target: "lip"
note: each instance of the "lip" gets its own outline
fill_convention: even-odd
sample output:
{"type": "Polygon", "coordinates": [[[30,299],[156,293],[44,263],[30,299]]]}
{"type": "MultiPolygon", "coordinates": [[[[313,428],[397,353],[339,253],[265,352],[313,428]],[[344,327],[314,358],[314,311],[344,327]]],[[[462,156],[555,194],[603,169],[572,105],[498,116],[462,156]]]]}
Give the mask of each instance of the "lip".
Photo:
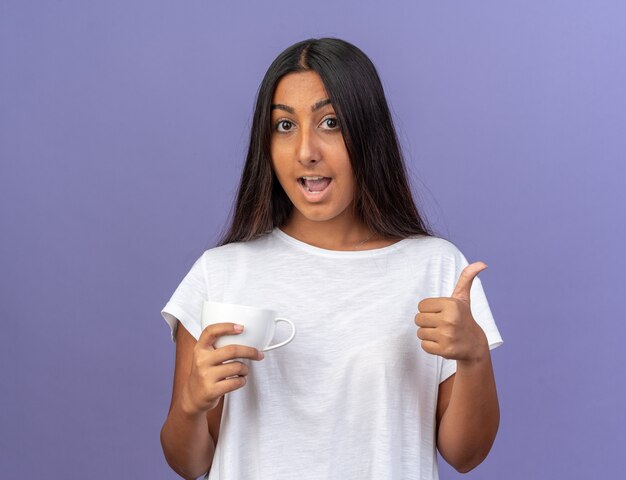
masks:
{"type": "Polygon", "coordinates": [[[298,180],[296,180],[297,185],[298,183],[299,188],[306,200],[312,203],[317,203],[321,202],[328,196],[331,189],[334,184],[333,177],[327,177],[330,178],[330,182],[325,189],[318,193],[313,193],[309,192],[305,185],[298,180]]]}

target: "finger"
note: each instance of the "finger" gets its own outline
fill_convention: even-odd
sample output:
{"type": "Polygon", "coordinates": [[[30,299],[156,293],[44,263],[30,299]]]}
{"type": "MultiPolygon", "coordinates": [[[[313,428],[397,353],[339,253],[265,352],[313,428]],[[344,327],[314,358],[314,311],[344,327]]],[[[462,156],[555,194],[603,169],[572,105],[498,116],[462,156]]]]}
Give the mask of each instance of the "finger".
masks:
{"type": "Polygon", "coordinates": [[[226,379],[230,377],[241,376],[247,376],[249,372],[249,368],[246,364],[237,361],[233,361],[216,366],[213,373],[216,383],[222,380],[226,379]]]}
{"type": "Polygon", "coordinates": [[[465,267],[461,274],[451,297],[470,303],[470,292],[473,280],[480,272],[487,268],[487,265],[483,262],[475,262],[465,267]]]}
{"type": "Polygon", "coordinates": [[[419,312],[415,317],[415,322],[417,326],[422,327],[430,327],[430,328],[438,326],[441,322],[440,321],[440,313],[423,313],[419,312]]]}
{"type": "Polygon", "coordinates": [[[420,327],[417,331],[417,336],[420,340],[424,340],[437,343],[440,336],[439,332],[434,328],[420,327]]]}
{"type": "Polygon", "coordinates": [[[236,390],[242,387],[246,384],[247,380],[245,376],[237,376],[222,380],[215,384],[215,392],[216,396],[220,397],[226,394],[236,390]]]}
{"type": "Polygon", "coordinates": [[[207,326],[202,332],[197,342],[204,348],[212,347],[217,338],[223,335],[233,335],[241,333],[243,327],[234,323],[229,322],[227,323],[218,323],[207,326]]]}
{"type": "Polygon", "coordinates": [[[216,349],[213,355],[213,361],[215,365],[222,363],[229,360],[247,358],[253,360],[261,360],[264,356],[262,352],[255,348],[241,345],[229,345],[216,349]]]}
{"type": "Polygon", "coordinates": [[[422,349],[428,353],[435,355],[441,355],[442,350],[439,344],[435,342],[427,340],[422,340],[421,345],[422,349]]]}
{"type": "Polygon", "coordinates": [[[445,303],[442,298],[426,298],[418,303],[418,309],[420,313],[437,313],[442,311],[444,307],[445,303]]]}

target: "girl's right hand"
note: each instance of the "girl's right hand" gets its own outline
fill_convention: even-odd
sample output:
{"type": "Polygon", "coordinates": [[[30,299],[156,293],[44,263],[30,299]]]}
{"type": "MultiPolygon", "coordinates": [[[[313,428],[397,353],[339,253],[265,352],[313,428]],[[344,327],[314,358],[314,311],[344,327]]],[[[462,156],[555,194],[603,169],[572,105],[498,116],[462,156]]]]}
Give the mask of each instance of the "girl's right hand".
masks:
{"type": "Polygon", "coordinates": [[[264,354],[255,348],[239,345],[230,345],[215,349],[213,345],[218,337],[224,335],[240,334],[244,327],[231,323],[220,323],[207,326],[203,331],[194,348],[191,371],[182,393],[182,408],[192,415],[204,413],[216,407],[221,397],[225,394],[240,388],[245,385],[249,367],[245,364],[234,359],[247,358],[253,360],[261,360],[264,354]],[[224,363],[229,360],[235,360],[230,362],[224,363]]]}

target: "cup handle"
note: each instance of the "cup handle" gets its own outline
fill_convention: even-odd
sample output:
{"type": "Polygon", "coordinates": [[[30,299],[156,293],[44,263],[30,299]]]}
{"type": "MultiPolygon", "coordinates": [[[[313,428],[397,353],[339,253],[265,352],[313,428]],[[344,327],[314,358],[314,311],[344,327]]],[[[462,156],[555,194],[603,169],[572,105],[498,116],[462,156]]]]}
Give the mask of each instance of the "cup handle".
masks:
{"type": "Polygon", "coordinates": [[[287,323],[291,326],[292,330],[290,337],[286,340],[277,344],[269,346],[263,349],[264,352],[267,351],[283,346],[292,341],[295,336],[296,330],[295,326],[292,321],[291,322],[288,318],[279,317],[274,320],[276,324],[277,323],[282,321],[287,323]]]}

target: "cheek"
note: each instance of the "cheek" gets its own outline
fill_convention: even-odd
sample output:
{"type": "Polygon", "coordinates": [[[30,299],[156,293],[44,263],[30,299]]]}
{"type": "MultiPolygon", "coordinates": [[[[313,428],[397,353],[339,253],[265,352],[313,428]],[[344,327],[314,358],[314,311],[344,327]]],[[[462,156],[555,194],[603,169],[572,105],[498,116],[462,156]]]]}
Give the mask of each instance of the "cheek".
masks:
{"type": "Polygon", "coordinates": [[[347,189],[346,187],[345,195],[346,203],[348,203],[348,204],[353,201],[354,197],[354,184],[352,183],[350,183],[348,187],[347,189]]]}
{"type": "Polygon", "coordinates": [[[292,192],[297,188],[297,184],[291,181],[292,173],[287,169],[281,166],[280,161],[276,161],[276,159],[272,159],[272,169],[277,180],[280,185],[285,192],[290,197],[292,197],[292,192]]]}
{"type": "Polygon", "coordinates": [[[270,152],[271,158],[271,166],[273,171],[281,182],[282,182],[284,178],[288,175],[288,170],[285,166],[285,163],[282,158],[279,151],[275,149],[270,152]]]}
{"type": "Polygon", "coordinates": [[[346,169],[345,175],[345,179],[343,191],[344,195],[353,199],[356,186],[352,170],[349,165],[346,169]]]}
{"type": "Polygon", "coordinates": [[[289,187],[289,185],[287,184],[285,175],[283,174],[279,171],[274,170],[279,184],[282,186],[283,190],[288,191],[289,187]]]}

